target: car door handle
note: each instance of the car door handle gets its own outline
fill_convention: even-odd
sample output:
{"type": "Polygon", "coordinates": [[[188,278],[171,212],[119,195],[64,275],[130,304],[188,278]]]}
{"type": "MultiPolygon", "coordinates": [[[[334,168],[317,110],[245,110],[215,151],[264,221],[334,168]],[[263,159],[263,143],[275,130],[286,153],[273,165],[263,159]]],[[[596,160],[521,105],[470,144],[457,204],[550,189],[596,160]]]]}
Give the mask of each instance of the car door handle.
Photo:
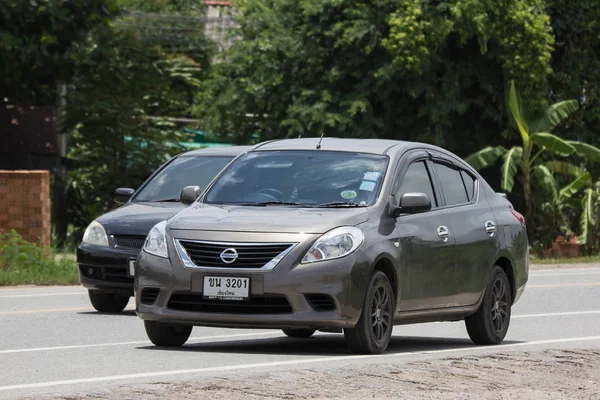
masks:
{"type": "Polygon", "coordinates": [[[495,236],[494,235],[497,229],[496,224],[492,221],[487,221],[485,224],[485,229],[487,233],[491,236],[495,236]]]}
{"type": "Polygon", "coordinates": [[[447,242],[450,234],[448,228],[445,226],[441,226],[437,228],[437,233],[444,243],[447,242]]]}

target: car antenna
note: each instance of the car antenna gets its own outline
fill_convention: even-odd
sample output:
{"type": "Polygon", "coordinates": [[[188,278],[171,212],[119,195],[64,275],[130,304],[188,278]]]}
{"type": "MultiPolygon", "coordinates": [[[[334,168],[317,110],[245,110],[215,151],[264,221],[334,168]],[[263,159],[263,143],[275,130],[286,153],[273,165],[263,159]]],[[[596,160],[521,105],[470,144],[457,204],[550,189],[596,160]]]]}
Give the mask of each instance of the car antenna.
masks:
{"type": "Polygon", "coordinates": [[[316,147],[316,149],[320,149],[321,148],[321,144],[324,134],[323,132],[316,147]]]}

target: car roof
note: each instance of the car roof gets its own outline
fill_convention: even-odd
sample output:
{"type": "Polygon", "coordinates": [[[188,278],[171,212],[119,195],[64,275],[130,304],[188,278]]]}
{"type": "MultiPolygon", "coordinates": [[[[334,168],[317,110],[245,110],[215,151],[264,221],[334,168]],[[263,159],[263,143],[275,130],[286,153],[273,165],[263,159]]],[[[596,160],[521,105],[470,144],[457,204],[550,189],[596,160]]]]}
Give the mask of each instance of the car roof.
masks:
{"type": "Polygon", "coordinates": [[[325,151],[334,151],[355,152],[377,154],[386,154],[393,146],[397,152],[415,147],[418,143],[413,142],[379,139],[353,139],[326,137],[321,139],[316,138],[303,138],[278,140],[262,143],[255,146],[252,151],[279,150],[316,150],[320,140],[320,150],[325,151]]]}
{"type": "Polygon", "coordinates": [[[230,147],[207,148],[193,150],[182,153],[181,156],[230,156],[234,157],[247,151],[253,148],[253,146],[228,146],[230,147]]]}

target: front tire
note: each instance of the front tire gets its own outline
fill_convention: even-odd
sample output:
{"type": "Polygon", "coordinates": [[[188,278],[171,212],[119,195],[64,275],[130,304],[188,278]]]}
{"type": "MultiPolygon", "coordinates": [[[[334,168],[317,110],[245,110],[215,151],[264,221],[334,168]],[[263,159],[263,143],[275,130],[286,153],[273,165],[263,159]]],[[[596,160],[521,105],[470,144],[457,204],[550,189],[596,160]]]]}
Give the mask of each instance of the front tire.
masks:
{"type": "Polygon", "coordinates": [[[97,311],[102,312],[115,313],[123,311],[127,305],[129,301],[130,297],[111,293],[104,293],[93,290],[88,290],[89,299],[92,305],[97,311]]]}
{"type": "Polygon", "coordinates": [[[490,279],[486,288],[482,302],[477,312],[465,318],[465,323],[469,336],[474,343],[480,345],[492,345],[501,343],[505,337],[509,327],[511,312],[512,298],[510,284],[505,272],[501,267],[495,266],[492,272],[490,279]]]}
{"type": "Polygon", "coordinates": [[[349,348],[356,353],[369,354],[379,354],[384,352],[387,348],[391,339],[393,324],[393,319],[395,304],[395,297],[390,283],[386,275],[380,271],[375,271],[371,277],[364,300],[361,316],[356,326],[353,328],[344,329],[344,335],[348,343],[349,348]]]}
{"type": "Polygon", "coordinates": [[[307,338],[312,336],[315,332],[315,330],[311,329],[282,329],[283,333],[289,337],[296,338],[307,338]]]}
{"type": "Polygon", "coordinates": [[[178,325],[167,325],[159,324],[155,321],[144,321],[145,329],[148,337],[153,344],[160,347],[179,347],[186,343],[192,331],[192,326],[178,325]]]}

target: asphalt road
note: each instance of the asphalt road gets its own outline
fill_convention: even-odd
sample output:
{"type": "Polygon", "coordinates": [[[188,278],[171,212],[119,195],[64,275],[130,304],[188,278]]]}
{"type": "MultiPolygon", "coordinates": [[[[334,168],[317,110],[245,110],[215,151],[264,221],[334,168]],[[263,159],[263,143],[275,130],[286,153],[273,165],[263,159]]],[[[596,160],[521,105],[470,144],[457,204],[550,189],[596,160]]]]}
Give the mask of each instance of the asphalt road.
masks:
{"type": "Polygon", "coordinates": [[[134,315],[132,300],[126,312],[119,314],[98,314],[91,309],[85,290],[77,287],[0,288],[0,399],[75,394],[112,391],[120,387],[147,383],[195,381],[217,377],[233,378],[272,371],[297,370],[326,370],[358,364],[402,363],[418,360],[432,360],[455,355],[482,354],[552,348],[575,348],[600,349],[600,268],[555,269],[532,271],[524,296],[514,308],[510,329],[503,345],[490,347],[478,347],[469,342],[463,322],[426,324],[395,327],[393,339],[386,355],[358,356],[349,353],[341,334],[318,333],[310,339],[289,339],[279,331],[257,330],[238,330],[195,327],[186,347],[173,350],[156,348],[147,340],[142,322],[134,315]]]}

